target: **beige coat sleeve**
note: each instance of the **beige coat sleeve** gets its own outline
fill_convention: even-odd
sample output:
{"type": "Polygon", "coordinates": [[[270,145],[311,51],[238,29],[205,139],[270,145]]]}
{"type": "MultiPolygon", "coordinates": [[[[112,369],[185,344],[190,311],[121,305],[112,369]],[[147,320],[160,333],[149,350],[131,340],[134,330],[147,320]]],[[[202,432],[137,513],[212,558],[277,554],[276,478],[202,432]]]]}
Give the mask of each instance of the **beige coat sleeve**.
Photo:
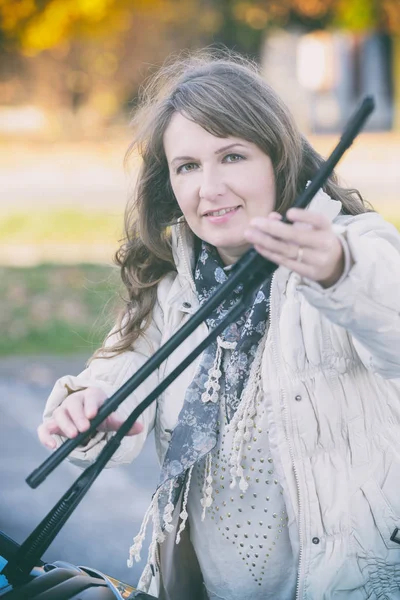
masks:
{"type": "Polygon", "coordinates": [[[355,350],[366,368],[386,379],[396,379],[400,377],[400,356],[399,352],[400,332],[400,296],[398,292],[398,283],[400,279],[400,235],[393,225],[386,222],[376,213],[366,213],[355,217],[342,217],[343,221],[348,219],[345,235],[351,257],[351,267],[347,275],[331,288],[324,289],[320,287],[303,285],[298,288],[304,295],[311,305],[320,310],[332,322],[346,329],[351,336],[355,350]]]}
{"type": "MultiPolygon", "coordinates": [[[[158,349],[161,340],[162,314],[160,307],[156,305],[151,323],[143,337],[137,340],[134,350],[109,358],[95,358],[86,369],[76,376],[66,375],[57,380],[45,406],[44,415],[44,420],[50,418],[53,412],[66,398],[70,393],[90,387],[99,387],[109,397],[118,390],[148,359],[158,349]]],[[[126,436],[107,466],[130,462],[139,454],[148,435],[154,425],[156,409],[155,402],[146,409],[139,419],[143,426],[143,432],[134,436],[126,436]]],[[[71,453],[70,461],[83,468],[94,461],[110,437],[112,433],[99,432],[90,440],[86,446],[81,446],[71,453]]],[[[125,419],[133,410],[158,384],[158,371],[156,371],[132,394],[119,406],[116,412],[125,419]]],[[[59,436],[55,436],[58,446],[66,439],[59,436]]],[[[113,343],[113,335],[108,340],[107,345],[113,343]]]]}

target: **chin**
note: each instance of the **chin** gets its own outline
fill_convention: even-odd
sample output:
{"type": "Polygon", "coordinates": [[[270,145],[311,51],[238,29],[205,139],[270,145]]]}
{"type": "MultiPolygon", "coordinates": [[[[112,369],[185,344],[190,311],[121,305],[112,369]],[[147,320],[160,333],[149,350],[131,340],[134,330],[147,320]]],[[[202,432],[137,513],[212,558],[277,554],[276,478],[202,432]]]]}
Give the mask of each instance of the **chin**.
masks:
{"type": "Polygon", "coordinates": [[[225,230],[227,231],[216,232],[214,231],[204,231],[203,234],[202,239],[213,246],[218,247],[234,250],[235,248],[239,248],[246,245],[249,245],[247,241],[244,237],[242,231],[238,232],[225,230]]]}
{"type": "Polygon", "coordinates": [[[206,242],[218,248],[224,249],[227,251],[231,251],[240,250],[242,247],[250,245],[245,240],[241,239],[236,242],[232,242],[232,236],[208,236],[203,238],[206,242]]]}

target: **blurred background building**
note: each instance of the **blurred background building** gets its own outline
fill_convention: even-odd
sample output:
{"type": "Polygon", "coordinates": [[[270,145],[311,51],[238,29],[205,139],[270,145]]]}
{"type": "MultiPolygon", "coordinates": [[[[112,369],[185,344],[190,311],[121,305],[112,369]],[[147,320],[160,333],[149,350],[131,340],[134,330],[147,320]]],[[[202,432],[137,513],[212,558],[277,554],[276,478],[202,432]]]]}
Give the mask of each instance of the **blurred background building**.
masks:
{"type": "Polygon", "coordinates": [[[272,33],[266,38],[263,56],[266,75],[276,89],[280,91],[305,131],[317,133],[337,132],[341,130],[360,98],[372,93],[376,101],[376,109],[367,125],[367,131],[387,131],[398,127],[396,92],[399,75],[399,67],[396,63],[397,40],[385,33],[374,31],[363,33],[356,33],[345,31],[324,31],[320,30],[306,33],[299,29],[272,33]]]}

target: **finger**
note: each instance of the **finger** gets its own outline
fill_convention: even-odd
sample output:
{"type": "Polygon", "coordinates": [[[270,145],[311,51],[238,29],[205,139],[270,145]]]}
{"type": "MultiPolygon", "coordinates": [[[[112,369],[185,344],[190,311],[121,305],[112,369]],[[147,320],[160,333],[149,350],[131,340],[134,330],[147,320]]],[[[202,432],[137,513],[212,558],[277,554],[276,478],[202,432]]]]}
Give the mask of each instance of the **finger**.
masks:
{"type": "Polygon", "coordinates": [[[123,420],[119,418],[116,414],[117,413],[112,413],[101,423],[98,425],[97,430],[106,432],[111,431],[117,431],[121,425],[123,421],[123,420]]]}
{"type": "Polygon", "coordinates": [[[71,438],[76,437],[78,430],[74,422],[73,422],[66,409],[62,404],[53,413],[53,419],[57,424],[62,435],[71,438]]]}
{"type": "MultiPolygon", "coordinates": [[[[103,431],[117,431],[121,426],[124,422],[125,419],[123,419],[116,413],[112,413],[98,428],[98,430],[103,431]]],[[[126,435],[130,436],[140,434],[143,430],[143,426],[140,422],[136,421],[126,435]]]]}
{"type": "Polygon", "coordinates": [[[101,390],[97,388],[88,388],[85,390],[84,401],[84,412],[87,419],[92,419],[96,416],[99,409],[102,404],[103,404],[107,397],[105,393],[101,390]]]}
{"type": "Polygon", "coordinates": [[[319,244],[314,246],[308,245],[305,243],[299,243],[285,242],[256,230],[250,232],[246,237],[252,243],[267,252],[273,253],[275,256],[279,256],[283,259],[285,258],[297,261],[299,260],[299,253],[301,253],[301,262],[322,268],[331,258],[331,252],[333,248],[333,244],[337,241],[335,237],[324,236],[323,238],[319,238],[319,244]]]}
{"type": "Polygon", "coordinates": [[[282,220],[282,215],[280,213],[273,211],[272,212],[268,214],[267,218],[273,220],[282,220]]]}
{"type": "Polygon", "coordinates": [[[143,425],[138,421],[136,421],[133,426],[129,431],[127,435],[129,436],[136,435],[142,432],[143,430],[143,425]]]}
{"type": "Polygon", "coordinates": [[[71,420],[75,425],[79,432],[86,431],[90,426],[90,422],[85,413],[84,406],[84,393],[75,394],[68,398],[64,401],[63,406],[71,420]]]}
{"type": "MultiPolygon", "coordinates": [[[[316,280],[316,266],[308,264],[303,260],[301,261],[283,256],[274,252],[266,251],[261,247],[255,244],[256,251],[269,260],[280,266],[284,266],[290,270],[295,272],[304,277],[314,280],[316,280]]],[[[304,252],[303,257],[304,259],[304,252]]]]}
{"type": "Polygon", "coordinates": [[[43,445],[51,449],[53,449],[57,446],[56,442],[52,436],[52,434],[60,433],[58,426],[52,419],[49,419],[40,424],[37,429],[37,433],[40,441],[43,445]]]}
{"type": "Polygon", "coordinates": [[[294,221],[292,227],[296,228],[311,231],[309,230],[314,230],[313,226],[309,223],[300,222],[298,221],[294,221]]]}
{"type": "Polygon", "coordinates": [[[328,241],[333,235],[331,231],[321,230],[316,230],[308,224],[304,223],[296,223],[293,225],[258,217],[250,222],[250,226],[245,233],[247,238],[248,233],[253,230],[257,230],[271,237],[276,240],[280,240],[295,245],[315,249],[325,247],[328,241]]]}
{"type": "Polygon", "coordinates": [[[320,230],[331,229],[331,222],[325,215],[308,210],[296,208],[292,208],[287,211],[287,218],[293,223],[297,222],[306,223],[312,225],[315,229],[320,230]]]}
{"type": "Polygon", "coordinates": [[[253,229],[246,230],[245,234],[248,241],[267,252],[273,253],[282,257],[293,258],[297,258],[299,246],[298,244],[289,243],[273,237],[257,229],[253,229]]]}

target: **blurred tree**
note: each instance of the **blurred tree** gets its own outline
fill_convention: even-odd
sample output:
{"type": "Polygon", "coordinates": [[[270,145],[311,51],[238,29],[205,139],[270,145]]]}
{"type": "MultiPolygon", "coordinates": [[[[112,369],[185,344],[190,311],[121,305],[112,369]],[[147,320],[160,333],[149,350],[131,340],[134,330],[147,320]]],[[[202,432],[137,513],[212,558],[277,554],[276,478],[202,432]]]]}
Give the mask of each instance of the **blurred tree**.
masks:
{"type": "MultiPolygon", "coordinates": [[[[215,12],[206,5],[202,11],[198,11],[199,0],[187,0],[183,3],[173,0],[0,0],[0,94],[3,103],[15,104],[19,101],[17,80],[24,78],[25,102],[33,102],[53,111],[65,111],[57,121],[68,132],[72,115],[79,116],[82,127],[88,132],[116,115],[121,105],[134,96],[147,68],[152,64],[159,63],[171,52],[183,47],[189,48],[197,45],[200,35],[208,36],[216,27],[215,12]]],[[[73,124],[76,131],[76,117],[73,124]]]]}
{"type": "MultiPolygon", "coordinates": [[[[348,29],[355,31],[378,30],[400,35],[400,0],[0,0],[0,93],[3,103],[33,102],[52,109],[63,107],[70,114],[80,115],[82,123],[87,130],[112,118],[135,94],[149,65],[158,64],[170,53],[182,48],[191,48],[212,44],[222,44],[257,58],[267,28],[299,25],[307,31],[329,27],[348,29]],[[18,84],[23,77],[24,86],[18,84]]],[[[64,121],[68,130],[68,116],[64,121]]]]}
{"type": "MultiPolygon", "coordinates": [[[[181,24],[191,17],[197,17],[193,22],[193,29],[210,27],[209,10],[196,15],[192,12],[202,3],[197,0],[187,0],[183,3],[176,0],[0,0],[0,27],[3,43],[10,47],[18,48],[28,55],[33,55],[59,46],[69,42],[73,39],[100,39],[113,34],[126,32],[138,17],[151,16],[155,23],[159,22],[169,23],[173,22],[181,24]]],[[[132,31],[136,33],[135,26],[132,31]]]]}
{"type": "Polygon", "coordinates": [[[259,38],[257,34],[269,26],[283,26],[300,23],[311,29],[332,26],[353,30],[378,29],[400,34],[400,0],[159,0],[0,0],[0,42],[8,47],[20,48],[25,54],[31,55],[60,46],[76,38],[84,39],[108,36],[113,33],[124,32],[134,23],[136,17],[151,15],[155,22],[189,26],[191,33],[210,40],[214,39],[230,47],[235,46],[242,50],[247,47],[253,52],[259,38]],[[248,40],[251,32],[253,41],[248,40]]]}

